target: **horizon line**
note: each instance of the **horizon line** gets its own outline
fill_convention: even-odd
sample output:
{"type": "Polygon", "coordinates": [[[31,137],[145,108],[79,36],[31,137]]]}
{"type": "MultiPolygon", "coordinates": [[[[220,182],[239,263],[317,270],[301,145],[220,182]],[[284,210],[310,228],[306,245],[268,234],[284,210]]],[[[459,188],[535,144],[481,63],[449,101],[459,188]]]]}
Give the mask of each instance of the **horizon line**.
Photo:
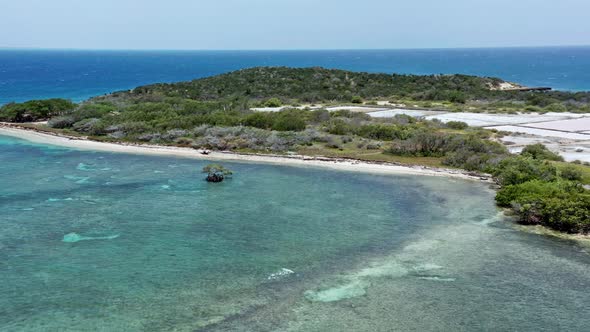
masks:
{"type": "Polygon", "coordinates": [[[63,47],[47,48],[49,47],[20,47],[0,46],[0,51],[91,51],[103,51],[108,52],[112,51],[135,52],[265,52],[296,52],[300,51],[304,52],[315,51],[388,51],[421,50],[458,50],[481,49],[522,49],[545,48],[579,48],[590,47],[590,44],[579,44],[577,45],[542,45],[520,46],[480,46],[458,47],[421,47],[399,48],[304,48],[282,49],[262,48],[258,49],[176,49],[172,48],[168,49],[130,48],[131,49],[119,48],[85,48],[63,47]]]}

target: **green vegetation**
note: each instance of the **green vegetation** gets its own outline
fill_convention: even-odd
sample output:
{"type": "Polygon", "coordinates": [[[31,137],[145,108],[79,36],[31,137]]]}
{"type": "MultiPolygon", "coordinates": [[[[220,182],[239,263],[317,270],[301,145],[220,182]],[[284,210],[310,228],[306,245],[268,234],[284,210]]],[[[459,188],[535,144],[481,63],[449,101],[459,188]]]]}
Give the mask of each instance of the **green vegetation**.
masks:
{"type": "Polygon", "coordinates": [[[278,98],[284,101],[294,101],[314,103],[330,101],[361,103],[364,99],[380,97],[387,98],[394,96],[412,98],[418,100],[448,100],[484,96],[491,93],[489,86],[498,86],[502,80],[462,75],[433,75],[429,76],[376,74],[363,73],[313,68],[260,67],[237,71],[222,75],[186,82],[170,84],[158,84],[136,88],[130,92],[122,92],[122,96],[132,96],[142,98],[147,96],[154,97],[158,96],[175,97],[197,100],[218,100],[226,98],[245,98],[262,101],[271,98],[278,98]]]}
{"type": "Polygon", "coordinates": [[[560,179],[550,182],[539,180],[534,180],[514,185],[510,185],[502,188],[497,195],[496,200],[500,206],[509,207],[517,214],[521,223],[532,225],[543,225],[561,231],[571,233],[590,233],[590,194],[579,183],[560,179]]]}
{"type": "Polygon", "coordinates": [[[542,144],[538,143],[537,144],[529,145],[525,147],[521,153],[521,155],[530,157],[534,159],[543,160],[564,161],[562,157],[557,154],[550,151],[542,144]]]}
{"type": "MultiPolygon", "coordinates": [[[[495,90],[502,81],[494,78],[484,78],[462,75],[435,75],[425,76],[358,73],[318,68],[253,68],[189,82],[149,85],[92,99],[79,105],[60,99],[6,105],[0,109],[0,120],[17,122],[49,119],[49,130],[87,136],[100,140],[140,142],[242,152],[297,153],[301,154],[453,167],[492,174],[501,187],[497,199],[499,206],[512,208],[522,223],[543,225],[567,232],[590,232],[590,206],[587,192],[580,183],[590,183],[589,167],[564,163],[562,158],[539,144],[526,147],[520,156],[511,155],[504,146],[496,141],[498,133],[482,129],[468,127],[465,123],[456,121],[445,123],[399,115],[393,118],[379,119],[357,112],[286,108],[278,112],[253,112],[252,107],[275,107],[313,103],[376,104],[377,100],[401,101],[423,106],[456,110],[499,112],[539,112],[558,111],[589,112],[590,93],[549,92],[545,93],[505,91],[495,90]]],[[[211,165],[205,169],[209,180],[217,182],[232,173],[219,165],[211,165]]]]}
{"type": "Polygon", "coordinates": [[[540,144],[527,149],[520,155],[516,156],[508,154],[502,145],[473,135],[459,135],[440,133],[422,133],[407,140],[394,144],[388,152],[396,154],[408,154],[418,156],[436,156],[443,157],[443,164],[492,174],[501,188],[498,193],[496,199],[499,206],[510,208],[518,217],[519,222],[529,225],[543,225],[559,231],[573,233],[590,233],[590,193],[581,185],[585,174],[577,165],[565,164],[554,164],[554,160],[563,160],[540,144]]]}
{"type": "Polygon", "coordinates": [[[463,130],[467,128],[468,127],[467,123],[459,121],[450,121],[446,123],[449,128],[459,130],[463,130]]]}
{"type": "Polygon", "coordinates": [[[244,105],[276,107],[286,104],[317,103],[361,103],[365,101],[370,104],[375,100],[387,100],[399,103],[415,104],[421,107],[443,108],[449,110],[500,112],[512,113],[517,112],[589,112],[590,93],[553,91],[543,93],[533,92],[501,91],[497,90],[502,80],[495,78],[485,78],[463,75],[425,75],[374,74],[312,68],[259,67],[192,81],[170,84],[156,84],[137,88],[130,91],[117,93],[96,99],[110,102],[120,99],[160,102],[167,98],[176,98],[203,101],[232,101],[225,106],[234,109],[244,105]]]}
{"type": "Polygon", "coordinates": [[[221,182],[227,177],[231,176],[233,173],[232,171],[219,164],[209,164],[202,169],[203,173],[207,173],[207,178],[205,179],[209,182],[221,182]]]}
{"type": "Polygon", "coordinates": [[[267,107],[280,107],[282,104],[281,100],[277,98],[270,98],[263,104],[267,107]]]}
{"type": "Polygon", "coordinates": [[[531,225],[543,225],[561,231],[571,233],[590,233],[590,193],[582,186],[583,174],[578,168],[572,165],[557,167],[549,161],[536,159],[525,156],[518,156],[506,159],[497,167],[494,173],[502,186],[497,195],[496,200],[499,206],[511,208],[518,217],[521,223],[531,225]]]}
{"type": "Polygon", "coordinates": [[[33,100],[22,103],[10,103],[5,105],[0,108],[0,121],[13,122],[30,122],[46,120],[52,117],[67,113],[73,111],[76,106],[75,104],[68,100],[62,99],[49,99],[47,100],[33,100]]]}
{"type": "Polygon", "coordinates": [[[356,104],[362,104],[363,102],[363,98],[360,96],[353,96],[351,99],[351,103],[356,104]]]}

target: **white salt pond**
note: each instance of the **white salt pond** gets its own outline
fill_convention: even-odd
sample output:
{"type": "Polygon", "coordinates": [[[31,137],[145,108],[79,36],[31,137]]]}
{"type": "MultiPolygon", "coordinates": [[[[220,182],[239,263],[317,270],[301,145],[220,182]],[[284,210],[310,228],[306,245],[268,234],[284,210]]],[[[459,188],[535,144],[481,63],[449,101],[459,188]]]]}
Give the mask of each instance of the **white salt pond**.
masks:
{"type": "Polygon", "coordinates": [[[415,117],[422,117],[430,115],[443,114],[445,112],[433,111],[424,110],[402,109],[391,109],[380,111],[372,112],[368,113],[371,117],[378,118],[391,118],[401,114],[410,116],[415,117]]]}
{"type": "MultiPolygon", "coordinates": [[[[551,150],[561,155],[568,161],[580,160],[590,162],[590,145],[590,113],[583,114],[566,112],[561,113],[551,112],[542,114],[538,113],[504,114],[457,112],[437,111],[422,109],[408,109],[381,102],[378,107],[361,105],[355,106],[340,105],[324,108],[329,111],[350,110],[348,111],[365,113],[374,118],[392,118],[398,115],[404,115],[431,120],[438,120],[442,122],[459,121],[474,127],[480,127],[513,133],[513,135],[503,138],[501,142],[510,142],[507,146],[510,152],[519,153],[527,145],[541,143],[545,145],[551,150]]],[[[262,112],[277,112],[287,108],[294,108],[290,106],[254,108],[252,110],[262,112]]],[[[321,105],[306,105],[295,108],[302,109],[317,109],[324,107],[321,105]]]]}
{"type": "Polygon", "coordinates": [[[586,134],[578,133],[565,132],[552,130],[541,129],[528,127],[508,125],[501,126],[485,127],[488,129],[495,129],[499,131],[503,131],[516,133],[520,133],[538,136],[543,137],[553,137],[574,140],[578,140],[582,141],[586,140],[590,140],[590,135],[586,134]]]}
{"type": "Polygon", "coordinates": [[[584,162],[590,162],[590,141],[581,141],[550,137],[545,137],[530,135],[520,135],[516,134],[502,137],[501,142],[507,145],[507,147],[511,153],[519,153],[523,150],[525,146],[540,143],[546,146],[550,150],[561,155],[566,161],[573,161],[578,160],[584,162]]]}
{"type": "Polygon", "coordinates": [[[528,127],[531,127],[543,129],[563,131],[572,132],[587,132],[590,128],[590,118],[578,118],[576,119],[570,119],[558,121],[550,121],[546,122],[534,123],[527,124],[528,127]]]}
{"type": "Polygon", "coordinates": [[[325,108],[329,111],[333,111],[348,110],[352,112],[377,112],[391,110],[388,108],[381,108],[366,106],[333,106],[335,107],[331,107],[325,108]]]}
{"type": "Polygon", "coordinates": [[[481,127],[485,126],[502,125],[506,125],[525,124],[535,122],[552,121],[572,118],[569,114],[559,113],[535,114],[537,113],[519,114],[499,114],[458,112],[456,113],[447,113],[428,116],[425,118],[429,120],[437,119],[443,122],[458,121],[464,122],[471,126],[481,127]]]}

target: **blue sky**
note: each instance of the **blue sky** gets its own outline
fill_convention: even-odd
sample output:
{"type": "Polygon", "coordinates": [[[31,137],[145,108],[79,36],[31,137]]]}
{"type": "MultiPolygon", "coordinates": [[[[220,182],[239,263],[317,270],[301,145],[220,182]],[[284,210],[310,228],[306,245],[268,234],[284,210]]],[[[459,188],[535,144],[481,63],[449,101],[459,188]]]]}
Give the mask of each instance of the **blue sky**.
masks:
{"type": "Polygon", "coordinates": [[[590,0],[582,0],[346,0],[159,0],[0,0],[0,47],[80,48],[101,49],[359,49],[469,47],[564,45],[590,45],[590,0]]]}

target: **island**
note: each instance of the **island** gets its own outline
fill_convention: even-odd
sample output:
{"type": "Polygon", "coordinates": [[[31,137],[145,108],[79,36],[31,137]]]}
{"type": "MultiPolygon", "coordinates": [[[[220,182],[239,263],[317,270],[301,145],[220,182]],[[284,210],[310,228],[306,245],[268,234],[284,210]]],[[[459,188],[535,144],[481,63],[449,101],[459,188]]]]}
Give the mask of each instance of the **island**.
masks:
{"type": "Polygon", "coordinates": [[[586,234],[590,233],[590,193],[585,185],[590,184],[590,169],[582,163],[569,163],[542,144],[530,144],[517,154],[511,153],[502,139],[511,132],[501,129],[469,126],[467,122],[456,120],[442,121],[428,116],[429,112],[538,115],[548,113],[577,114],[590,113],[590,92],[570,92],[529,89],[495,78],[460,75],[406,75],[365,73],[317,68],[257,67],[188,82],[148,85],[93,98],[78,104],[62,99],[39,100],[6,104],[0,108],[0,121],[22,128],[82,139],[114,143],[171,146],[246,154],[312,157],[389,164],[419,165],[434,168],[461,169],[482,179],[492,178],[498,187],[497,204],[511,212],[521,224],[542,225],[562,232],[586,234]]]}

